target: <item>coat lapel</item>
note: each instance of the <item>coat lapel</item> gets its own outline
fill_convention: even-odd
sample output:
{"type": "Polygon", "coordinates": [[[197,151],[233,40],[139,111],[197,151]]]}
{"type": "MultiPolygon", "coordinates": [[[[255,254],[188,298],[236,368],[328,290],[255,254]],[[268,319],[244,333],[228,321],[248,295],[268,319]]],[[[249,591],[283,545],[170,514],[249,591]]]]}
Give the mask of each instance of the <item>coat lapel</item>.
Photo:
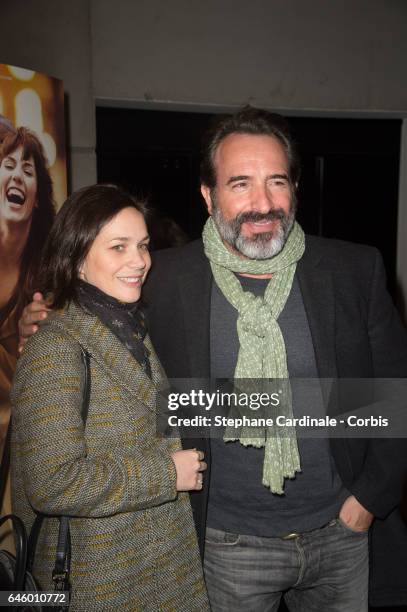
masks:
{"type": "Polygon", "coordinates": [[[108,328],[94,315],[87,312],[72,302],[65,311],[64,323],[72,335],[106,371],[111,378],[116,379],[119,385],[124,387],[151,409],[155,410],[156,400],[156,384],[162,377],[162,370],[149,339],[146,340],[146,345],[150,351],[150,358],[152,370],[152,381],[147,375],[139,363],[108,328]]]}
{"type": "Polygon", "coordinates": [[[190,374],[194,377],[209,378],[210,374],[210,310],[212,278],[208,262],[204,254],[200,252],[200,257],[193,268],[179,275],[177,282],[180,298],[180,305],[182,313],[183,325],[185,330],[186,340],[185,348],[188,356],[188,361],[190,368],[190,374]]]}
{"type": "Polygon", "coordinates": [[[297,273],[313,342],[318,373],[320,378],[335,378],[337,374],[335,343],[335,312],[333,279],[330,271],[324,268],[322,257],[309,245],[307,239],[305,252],[297,267],[297,273]]]}

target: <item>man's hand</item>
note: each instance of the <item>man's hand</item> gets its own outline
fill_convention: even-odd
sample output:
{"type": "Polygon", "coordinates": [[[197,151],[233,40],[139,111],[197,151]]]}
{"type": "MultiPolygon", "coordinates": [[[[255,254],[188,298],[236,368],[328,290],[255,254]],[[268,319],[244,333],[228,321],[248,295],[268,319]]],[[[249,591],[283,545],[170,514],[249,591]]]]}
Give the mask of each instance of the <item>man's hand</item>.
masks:
{"type": "Polygon", "coordinates": [[[374,517],[372,513],[365,509],[354,496],[349,496],[345,501],[339,513],[339,518],[351,529],[357,531],[367,531],[372,523],[374,517]]]}
{"type": "Polygon", "coordinates": [[[33,301],[24,308],[23,312],[18,324],[19,330],[19,352],[21,353],[28,338],[38,330],[38,323],[46,318],[50,309],[46,304],[43,295],[37,291],[33,297],[33,301]]]}

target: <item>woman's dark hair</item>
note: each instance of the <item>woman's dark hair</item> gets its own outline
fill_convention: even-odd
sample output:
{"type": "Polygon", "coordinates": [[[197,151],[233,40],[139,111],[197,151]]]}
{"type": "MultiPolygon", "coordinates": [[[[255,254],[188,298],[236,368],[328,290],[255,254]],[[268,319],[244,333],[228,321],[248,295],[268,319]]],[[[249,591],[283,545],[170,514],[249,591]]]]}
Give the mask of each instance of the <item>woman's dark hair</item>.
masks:
{"type": "Polygon", "coordinates": [[[0,165],[4,158],[21,146],[24,161],[33,157],[36,174],[37,184],[36,205],[33,210],[29,234],[22,254],[18,280],[10,299],[0,312],[0,324],[4,321],[15,308],[17,320],[24,307],[31,299],[41,260],[41,252],[53,222],[55,215],[52,181],[49,172],[43,147],[35,133],[23,126],[14,131],[10,131],[4,138],[0,151],[0,165]]]}
{"type": "Polygon", "coordinates": [[[114,185],[92,185],[81,189],[72,194],[65,202],[58,213],[43,251],[40,278],[40,290],[51,298],[53,308],[61,308],[68,302],[76,299],[76,292],[80,268],[100,230],[105,225],[123,209],[130,207],[134,208],[146,218],[146,207],[144,202],[137,199],[125,191],[114,185]]]}
{"type": "Polygon", "coordinates": [[[216,169],[214,163],[215,154],[221,142],[228,136],[232,134],[265,135],[271,136],[279,140],[286,153],[289,165],[289,180],[294,185],[298,182],[300,174],[300,162],[296,145],[291,135],[289,125],[283,116],[265,110],[252,107],[248,105],[232,115],[223,116],[216,119],[205,134],[203,139],[201,169],[201,182],[212,190],[216,188],[216,169]]]}

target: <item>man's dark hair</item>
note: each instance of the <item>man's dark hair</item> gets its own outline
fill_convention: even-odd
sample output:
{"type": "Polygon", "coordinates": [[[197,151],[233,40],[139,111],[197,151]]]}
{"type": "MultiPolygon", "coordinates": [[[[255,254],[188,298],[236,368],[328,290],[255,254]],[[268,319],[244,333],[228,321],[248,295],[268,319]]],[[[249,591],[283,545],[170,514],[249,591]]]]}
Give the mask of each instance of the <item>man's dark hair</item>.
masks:
{"type": "Polygon", "coordinates": [[[213,190],[216,186],[216,171],[214,163],[214,158],[218,147],[225,138],[232,134],[266,135],[271,136],[279,140],[286,153],[289,165],[289,180],[294,185],[298,182],[300,174],[300,163],[296,145],[291,135],[288,123],[281,115],[249,106],[246,106],[234,114],[218,118],[209,129],[204,137],[202,152],[201,171],[201,183],[213,190]]]}
{"type": "Polygon", "coordinates": [[[114,185],[94,185],[80,189],[71,195],[62,206],[56,217],[43,251],[40,278],[40,290],[50,298],[53,307],[58,308],[62,307],[71,300],[75,300],[80,268],[100,230],[123,209],[130,207],[134,208],[146,218],[146,207],[144,202],[137,199],[125,191],[114,185]]]}

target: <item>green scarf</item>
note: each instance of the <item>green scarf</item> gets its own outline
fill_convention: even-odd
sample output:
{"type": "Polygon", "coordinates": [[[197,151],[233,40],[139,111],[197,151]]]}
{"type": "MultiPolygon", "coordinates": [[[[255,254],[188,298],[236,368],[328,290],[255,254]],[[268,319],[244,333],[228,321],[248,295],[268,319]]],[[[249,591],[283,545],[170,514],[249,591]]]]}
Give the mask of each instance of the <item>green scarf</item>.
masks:
{"type": "MultiPolygon", "coordinates": [[[[229,250],[224,244],[213,221],[210,216],[204,228],[203,237],[205,254],[209,260],[215,281],[226,298],[238,312],[237,330],[240,346],[234,378],[255,379],[286,379],[281,381],[287,390],[281,397],[277,412],[288,418],[293,418],[290,386],[284,383],[288,378],[286,349],[282,333],[277,320],[284,307],[291,289],[297,263],[304,253],[305,245],[304,234],[299,224],[295,222],[282,251],[273,258],[266,260],[244,259],[229,250]],[[251,292],[244,291],[234,272],[253,274],[273,274],[267,287],[263,298],[254,296],[251,292]]],[[[232,437],[226,432],[224,441],[234,441],[238,439],[243,446],[265,447],[262,483],[274,493],[283,494],[284,478],[294,478],[296,472],[301,470],[295,427],[290,430],[287,426],[281,433],[275,424],[271,429],[240,432],[240,437],[232,437]]]]}

